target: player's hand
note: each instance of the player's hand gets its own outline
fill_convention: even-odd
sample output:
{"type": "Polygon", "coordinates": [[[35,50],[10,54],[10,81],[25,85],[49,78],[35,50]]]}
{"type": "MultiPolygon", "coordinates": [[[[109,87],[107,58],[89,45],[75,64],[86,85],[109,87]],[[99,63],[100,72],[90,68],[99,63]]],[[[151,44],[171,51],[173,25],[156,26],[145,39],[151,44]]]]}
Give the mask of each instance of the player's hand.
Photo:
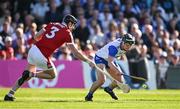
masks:
{"type": "Polygon", "coordinates": [[[93,68],[95,67],[95,63],[92,61],[88,61],[89,66],[93,68]]]}

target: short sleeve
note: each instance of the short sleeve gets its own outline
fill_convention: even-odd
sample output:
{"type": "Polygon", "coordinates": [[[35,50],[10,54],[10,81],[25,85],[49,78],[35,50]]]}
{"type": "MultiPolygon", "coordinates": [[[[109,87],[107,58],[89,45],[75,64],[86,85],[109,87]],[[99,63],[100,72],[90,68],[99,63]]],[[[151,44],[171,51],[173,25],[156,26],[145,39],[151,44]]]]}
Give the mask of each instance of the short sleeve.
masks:
{"type": "Polygon", "coordinates": [[[108,49],[109,53],[109,56],[115,57],[115,56],[118,52],[117,48],[116,47],[111,45],[111,47],[110,45],[108,49]]]}

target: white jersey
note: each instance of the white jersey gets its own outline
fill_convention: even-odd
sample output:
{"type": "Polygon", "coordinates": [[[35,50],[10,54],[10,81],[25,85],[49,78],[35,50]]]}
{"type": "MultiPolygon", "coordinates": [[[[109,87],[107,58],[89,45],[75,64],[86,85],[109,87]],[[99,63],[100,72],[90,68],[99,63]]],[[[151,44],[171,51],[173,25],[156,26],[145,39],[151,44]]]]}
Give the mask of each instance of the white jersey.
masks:
{"type": "Polygon", "coordinates": [[[117,39],[109,43],[97,51],[96,54],[97,56],[102,58],[107,59],[109,55],[115,57],[115,58],[119,57],[127,52],[125,50],[121,50],[120,46],[122,42],[122,39],[120,38],[117,39]],[[109,49],[112,48],[114,49],[109,49]],[[109,53],[112,52],[114,53],[109,53]]]}

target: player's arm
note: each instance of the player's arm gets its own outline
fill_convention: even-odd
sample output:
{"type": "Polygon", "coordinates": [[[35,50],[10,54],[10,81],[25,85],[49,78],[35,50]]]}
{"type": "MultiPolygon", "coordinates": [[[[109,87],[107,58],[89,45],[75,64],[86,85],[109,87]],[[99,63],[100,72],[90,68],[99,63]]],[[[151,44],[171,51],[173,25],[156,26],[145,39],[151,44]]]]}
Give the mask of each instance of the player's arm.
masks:
{"type": "Polygon", "coordinates": [[[108,65],[112,71],[113,72],[117,73],[121,73],[118,69],[114,63],[115,58],[111,56],[108,56],[107,62],[108,60],[108,65]]]}
{"type": "Polygon", "coordinates": [[[43,29],[42,29],[38,32],[30,39],[28,40],[28,44],[31,44],[29,45],[33,44],[41,39],[45,31],[44,27],[43,29]]]}
{"type": "Polygon", "coordinates": [[[79,59],[88,63],[89,63],[93,62],[89,59],[78,50],[75,46],[73,37],[71,32],[70,31],[66,32],[69,34],[66,36],[69,36],[65,38],[68,38],[66,40],[66,44],[73,54],[73,55],[79,59]]]}
{"type": "Polygon", "coordinates": [[[119,74],[117,73],[121,73],[118,69],[114,63],[115,57],[115,56],[118,52],[117,48],[116,47],[112,45],[111,47],[110,45],[108,49],[109,53],[107,60],[108,61],[108,65],[112,71],[113,72],[119,74]]]}
{"type": "Polygon", "coordinates": [[[87,57],[80,52],[75,46],[73,37],[71,32],[69,30],[68,35],[69,36],[66,42],[66,44],[73,54],[74,56],[83,61],[88,63],[91,67],[94,67],[95,65],[96,64],[87,57]]]}
{"type": "Polygon", "coordinates": [[[94,66],[92,61],[89,59],[84,55],[76,48],[74,43],[67,43],[68,48],[69,48],[74,55],[76,57],[81,60],[86,62],[91,65],[94,66]]]}
{"type": "Polygon", "coordinates": [[[38,32],[37,32],[35,36],[32,38],[36,41],[42,40],[41,39],[42,37],[45,32],[45,29],[43,28],[38,32]]]}

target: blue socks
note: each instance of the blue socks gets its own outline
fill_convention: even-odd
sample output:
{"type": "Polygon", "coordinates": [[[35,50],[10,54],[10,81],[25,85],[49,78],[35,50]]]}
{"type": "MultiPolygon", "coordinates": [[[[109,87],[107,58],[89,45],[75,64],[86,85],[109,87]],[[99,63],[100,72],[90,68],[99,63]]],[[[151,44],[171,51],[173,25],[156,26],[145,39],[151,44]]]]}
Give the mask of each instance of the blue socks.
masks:
{"type": "Polygon", "coordinates": [[[93,92],[89,92],[88,95],[89,96],[93,96],[93,92]]]}

